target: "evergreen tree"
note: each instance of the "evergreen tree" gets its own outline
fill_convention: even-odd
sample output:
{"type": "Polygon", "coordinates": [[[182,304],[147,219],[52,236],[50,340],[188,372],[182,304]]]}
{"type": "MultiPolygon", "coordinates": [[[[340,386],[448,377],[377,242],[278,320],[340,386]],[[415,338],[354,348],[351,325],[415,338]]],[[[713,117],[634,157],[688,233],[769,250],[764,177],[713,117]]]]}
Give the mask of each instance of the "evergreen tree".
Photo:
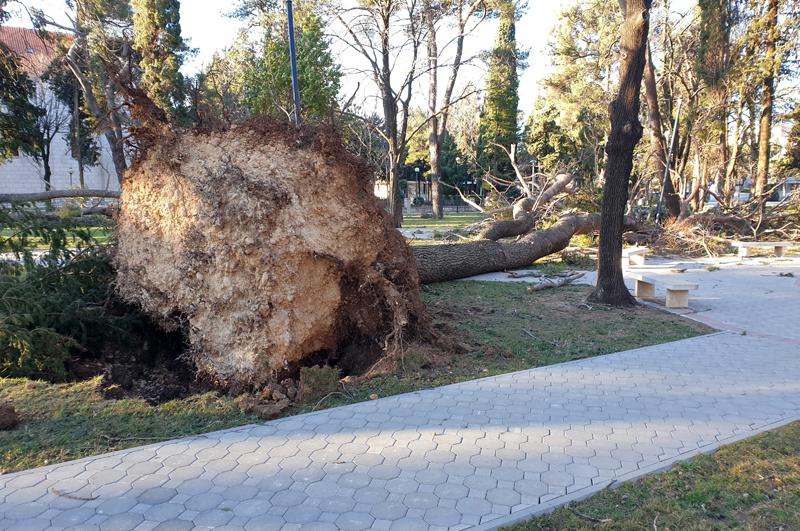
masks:
{"type": "MultiPolygon", "coordinates": [[[[605,143],[609,131],[608,108],[612,98],[618,58],[618,47],[619,6],[617,0],[591,0],[568,6],[560,15],[549,46],[549,54],[554,70],[544,81],[545,94],[532,111],[529,126],[547,131],[550,153],[546,149],[538,159],[546,164],[545,170],[550,172],[558,161],[586,182],[592,182],[599,174],[604,164],[602,147],[605,143]]],[[[529,132],[525,141],[530,149],[537,150],[530,144],[540,142],[538,149],[544,149],[543,140],[534,140],[529,132]]]]}
{"type": "MultiPolygon", "coordinates": [[[[300,9],[295,12],[295,33],[298,67],[298,82],[301,100],[301,114],[306,121],[319,121],[325,118],[336,105],[336,99],[339,91],[341,74],[339,67],[333,59],[320,17],[309,10],[300,9]]],[[[266,17],[265,32],[260,53],[255,59],[246,77],[246,87],[248,103],[253,112],[285,118],[290,114],[293,108],[292,86],[287,21],[284,10],[276,10],[266,17]]]]}
{"type": "Polygon", "coordinates": [[[795,173],[800,172],[800,105],[799,103],[792,114],[793,123],[788,135],[785,153],[781,166],[784,172],[790,172],[795,173]]]}
{"type": "Polygon", "coordinates": [[[133,19],[134,33],[133,46],[139,56],[139,66],[141,70],[141,86],[145,92],[172,120],[185,121],[185,83],[180,70],[184,56],[188,49],[181,35],[180,16],[180,0],[132,0],[134,12],[133,19]]]}
{"type": "Polygon", "coordinates": [[[481,117],[478,162],[482,169],[499,177],[507,178],[513,176],[513,169],[509,159],[503,148],[508,149],[510,145],[518,142],[517,114],[518,110],[518,62],[520,55],[517,50],[515,34],[515,24],[517,13],[517,7],[514,0],[502,0],[497,7],[499,14],[499,26],[493,49],[489,55],[488,77],[486,86],[483,112],[481,117]]]}
{"type": "MultiPolygon", "coordinates": [[[[580,166],[580,155],[574,143],[558,123],[559,115],[557,108],[541,97],[536,100],[534,108],[527,121],[524,133],[524,143],[525,151],[528,155],[536,160],[536,170],[540,172],[554,172],[561,166],[567,167],[580,166]]],[[[590,172],[592,168],[582,168],[590,172]]]]}
{"type": "MultiPolygon", "coordinates": [[[[43,112],[30,102],[34,92],[34,86],[32,81],[20,67],[17,57],[7,47],[0,43],[0,162],[21,153],[31,155],[38,153],[37,134],[37,121],[43,112]]],[[[5,10],[7,0],[0,0],[0,25],[8,18],[8,14],[5,10]]]]}

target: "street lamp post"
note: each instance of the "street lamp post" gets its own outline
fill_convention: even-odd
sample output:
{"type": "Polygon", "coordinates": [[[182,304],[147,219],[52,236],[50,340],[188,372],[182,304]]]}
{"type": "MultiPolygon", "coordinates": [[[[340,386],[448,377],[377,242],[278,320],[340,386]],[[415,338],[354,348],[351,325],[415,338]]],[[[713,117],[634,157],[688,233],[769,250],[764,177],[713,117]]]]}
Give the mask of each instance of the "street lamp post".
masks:
{"type": "Polygon", "coordinates": [[[286,0],[287,8],[288,30],[292,85],[294,107],[293,118],[294,126],[300,127],[300,103],[298,79],[297,70],[293,15],[292,0],[286,0]]]}

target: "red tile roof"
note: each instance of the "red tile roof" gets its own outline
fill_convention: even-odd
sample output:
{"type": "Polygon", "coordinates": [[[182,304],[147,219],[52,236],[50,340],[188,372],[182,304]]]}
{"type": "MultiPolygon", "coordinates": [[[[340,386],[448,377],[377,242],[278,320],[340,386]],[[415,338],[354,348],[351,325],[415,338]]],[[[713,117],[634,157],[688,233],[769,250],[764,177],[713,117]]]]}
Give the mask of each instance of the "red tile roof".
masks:
{"type": "Polygon", "coordinates": [[[48,33],[55,39],[43,39],[36,30],[26,28],[6,26],[0,26],[0,41],[20,58],[20,64],[25,71],[37,77],[43,73],[56,57],[57,53],[57,38],[61,36],[56,33],[48,33]]]}

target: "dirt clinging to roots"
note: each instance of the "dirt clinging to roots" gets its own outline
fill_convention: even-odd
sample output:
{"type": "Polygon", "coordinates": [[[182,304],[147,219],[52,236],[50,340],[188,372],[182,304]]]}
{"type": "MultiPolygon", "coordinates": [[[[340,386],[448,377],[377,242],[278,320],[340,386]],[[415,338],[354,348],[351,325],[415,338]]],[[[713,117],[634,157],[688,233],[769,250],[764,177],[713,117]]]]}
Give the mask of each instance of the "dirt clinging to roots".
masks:
{"type": "Polygon", "coordinates": [[[223,385],[260,385],[305,366],[321,362],[336,364],[346,373],[359,373],[399,348],[403,337],[426,334],[430,323],[419,296],[419,283],[413,256],[398,231],[394,230],[369,189],[369,172],[365,165],[345,152],[338,140],[322,132],[304,132],[301,136],[292,130],[268,124],[253,123],[222,131],[172,133],[150,148],[125,177],[118,221],[118,248],[115,259],[121,296],[141,306],[167,330],[183,329],[190,345],[190,353],[200,372],[223,385]]]}

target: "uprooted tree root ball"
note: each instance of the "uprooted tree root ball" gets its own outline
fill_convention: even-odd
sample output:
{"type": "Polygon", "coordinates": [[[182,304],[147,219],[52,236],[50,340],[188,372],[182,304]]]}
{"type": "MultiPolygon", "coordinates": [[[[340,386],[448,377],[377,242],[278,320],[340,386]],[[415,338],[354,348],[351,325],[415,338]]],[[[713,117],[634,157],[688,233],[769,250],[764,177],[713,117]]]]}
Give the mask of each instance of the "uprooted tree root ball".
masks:
{"type": "Polygon", "coordinates": [[[186,334],[192,358],[201,373],[226,386],[260,385],[296,372],[300,366],[324,363],[336,364],[346,375],[362,372],[400,347],[403,336],[422,337],[430,333],[429,319],[421,301],[414,257],[369,190],[369,168],[348,154],[336,138],[321,131],[297,131],[265,122],[254,122],[222,131],[173,133],[148,148],[139,162],[126,175],[118,218],[118,248],[115,259],[121,296],[136,303],[168,330],[182,329],[186,334]]]}

